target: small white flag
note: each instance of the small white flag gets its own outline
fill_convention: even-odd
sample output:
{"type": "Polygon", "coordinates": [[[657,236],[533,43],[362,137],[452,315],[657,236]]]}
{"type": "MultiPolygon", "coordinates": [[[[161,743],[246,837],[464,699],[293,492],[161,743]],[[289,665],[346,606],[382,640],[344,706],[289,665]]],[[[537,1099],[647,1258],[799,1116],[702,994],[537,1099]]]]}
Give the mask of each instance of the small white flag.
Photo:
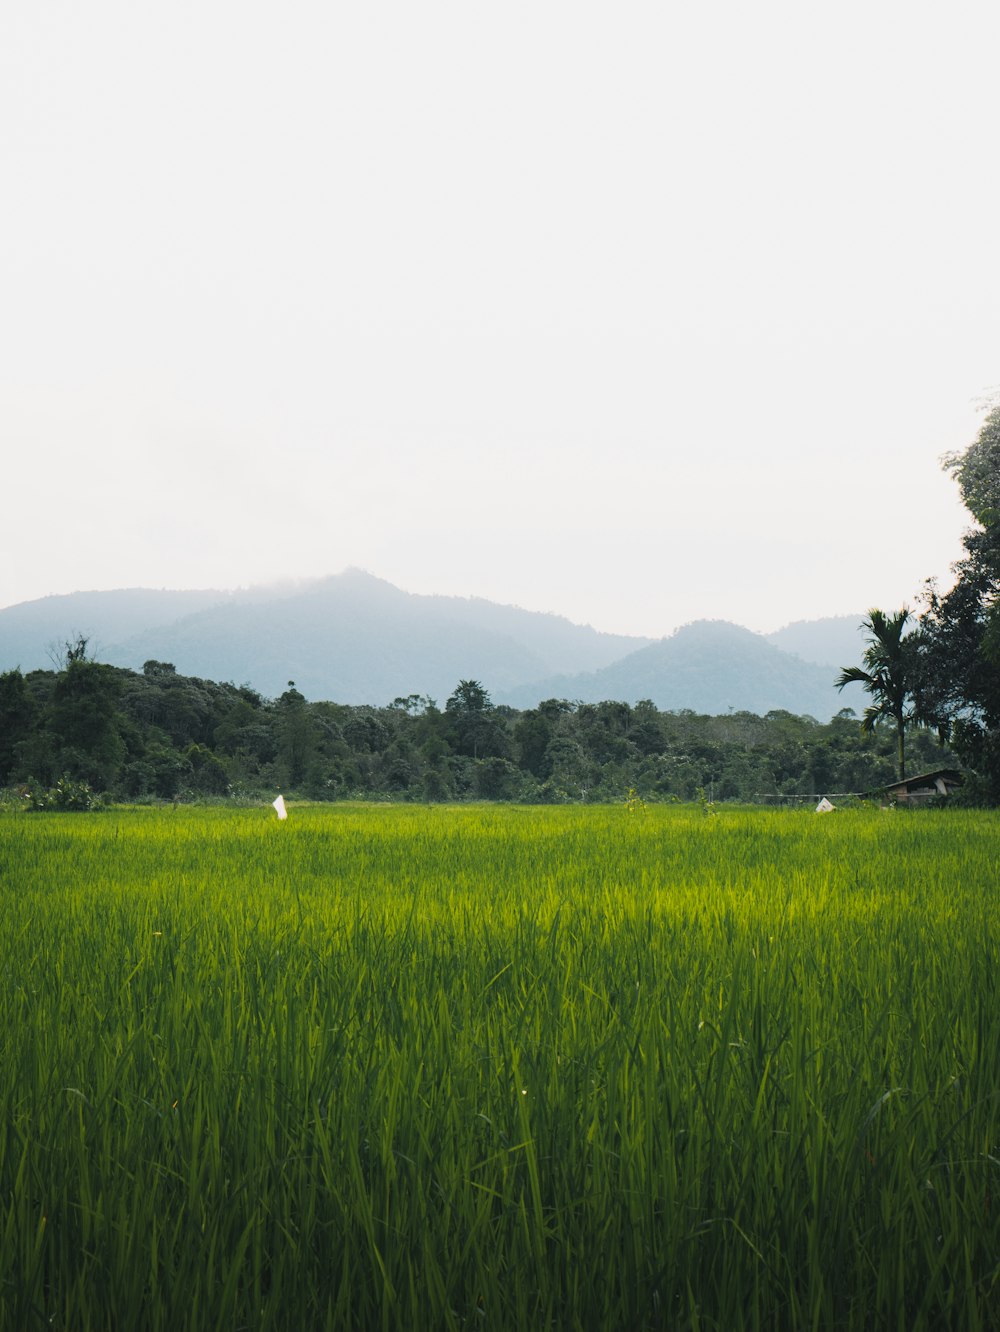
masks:
{"type": "Polygon", "coordinates": [[[816,808],[815,812],[820,813],[832,812],[836,807],[825,797],[820,800],[816,808]]]}
{"type": "Polygon", "coordinates": [[[283,820],[287,818],[287,812],[283,797],[280,793],[272,803],[277,813],[279,820],[283,820]]]}

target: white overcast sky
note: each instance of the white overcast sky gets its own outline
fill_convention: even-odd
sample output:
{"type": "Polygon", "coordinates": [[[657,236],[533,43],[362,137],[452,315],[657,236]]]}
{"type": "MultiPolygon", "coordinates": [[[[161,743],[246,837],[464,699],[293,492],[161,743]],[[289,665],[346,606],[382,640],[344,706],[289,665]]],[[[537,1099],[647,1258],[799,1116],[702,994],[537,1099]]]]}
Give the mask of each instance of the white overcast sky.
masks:
{"type": "Polygon", "coordinates": [[[938,458],[976,436],[975,398],[1000,382],[999,4],[894,3],[493,1],[7,0],[0,14],[0,606],[76,588],[231,587],[363,567],[411,591],[486,596],[621,631],[660,635],[695,617],[724,617],[766,631],[795,619],[901,605],[957,557],[966,516],[938,458]]]}

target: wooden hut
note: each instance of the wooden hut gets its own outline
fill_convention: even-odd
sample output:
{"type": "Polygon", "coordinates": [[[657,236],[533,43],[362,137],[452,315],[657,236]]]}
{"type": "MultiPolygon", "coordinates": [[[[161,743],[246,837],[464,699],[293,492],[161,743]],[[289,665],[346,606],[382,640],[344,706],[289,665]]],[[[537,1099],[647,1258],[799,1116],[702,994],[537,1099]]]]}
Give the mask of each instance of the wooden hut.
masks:
{"type": "Polygon", "coordinates": [[[962,774],[955,769],[943,768],[909,777],[891,784],[884,789],[888,799],[898,804],[920,805],[938,797],[947,797],[963,784],[962,774]]]}

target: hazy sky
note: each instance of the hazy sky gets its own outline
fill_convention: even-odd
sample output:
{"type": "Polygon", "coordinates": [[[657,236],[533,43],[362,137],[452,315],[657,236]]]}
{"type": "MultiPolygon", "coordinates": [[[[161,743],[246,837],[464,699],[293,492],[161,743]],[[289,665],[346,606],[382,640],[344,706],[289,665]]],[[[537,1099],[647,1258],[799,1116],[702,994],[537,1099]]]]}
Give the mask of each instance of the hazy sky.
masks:
{"type": "Polygon", "coordinates": [[[585,3],[178,0],[9,0],[0,11],[0,605],[85,587],[230,587],[361,566],[412,591],[482,595],[617,630],[659,635],[694,617],[725,617],[764,631],[795,619],[901,604],[958,556],[965,515],[938,458],[976,436],[975,398],[1000,382],[1000,175],[997,171],[999,5],[989,3],[585,3]]]}

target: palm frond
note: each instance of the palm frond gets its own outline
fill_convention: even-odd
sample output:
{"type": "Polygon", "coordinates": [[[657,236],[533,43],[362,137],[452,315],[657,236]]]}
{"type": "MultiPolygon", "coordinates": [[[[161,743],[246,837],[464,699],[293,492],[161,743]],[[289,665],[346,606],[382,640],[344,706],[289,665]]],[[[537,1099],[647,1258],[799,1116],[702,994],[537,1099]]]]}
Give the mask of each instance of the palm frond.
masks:
{"type": "Polygon", "coordinates": [[[841,691],[847,684],[856,682],[867,686],[873,682],[873,676],[858,666],[844,667],[834,684],[841,691]]]}
{"type": "Polygon", "coordinates": [[[861,727],[863,732],[871,733],[879,723],[890,718],[892,714],[883,706],[872,704],[867,707],[862,714],[861,727]]]}

